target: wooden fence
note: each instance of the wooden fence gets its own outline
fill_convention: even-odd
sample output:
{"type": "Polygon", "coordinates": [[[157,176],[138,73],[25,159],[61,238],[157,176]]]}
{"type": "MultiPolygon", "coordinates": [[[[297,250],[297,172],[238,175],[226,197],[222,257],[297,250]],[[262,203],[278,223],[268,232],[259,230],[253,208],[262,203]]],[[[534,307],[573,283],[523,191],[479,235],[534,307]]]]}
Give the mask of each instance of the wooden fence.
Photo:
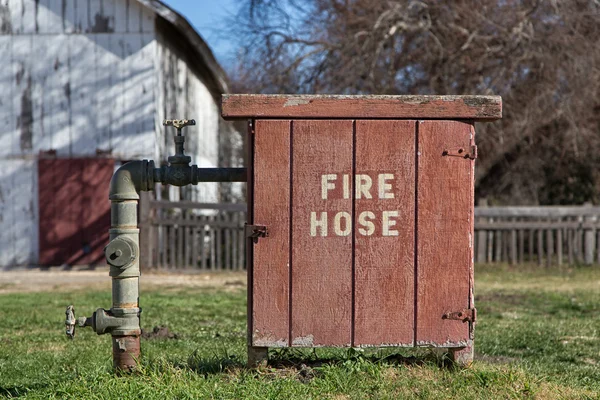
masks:
{"type": "Polygon", "coordinates": [[[566,262],[570,265],[600,263],[600,207],[584,206],[548,206],[544,207],[475,207],[475,262],[482,263],[507,262],[513,264],[528,262],[535,262],[541,265],[561,265],[566,262]]]}
{"type": "MultiPolygon", "coordinates": [[[[503,262],[514,264],[535,262],[540,265],[585,264],[600,263],[600,207],[584,206],[549,206],[543,207],[476,207],[474,247],[475,263],[494,263],[503,262]]],[[[141,261],[143,268],[218,270],[240,270],[245,268],[245,246],[244,225],[246,221],[246,204],[207,204],[184,201],[174,202],[153,200],[145,196],[140,201],[141,261]]]]}
{"type": "Polygon", "coordinates": [[[246,204],[213,204],[184,201],[176,202],[153,200],[146,196],[140,200],[140,224],[141,262],[142,268],[183,269],[191,269],[208,271],[245,269],[245,246],[244,225],[246,221],[246,204]]]}

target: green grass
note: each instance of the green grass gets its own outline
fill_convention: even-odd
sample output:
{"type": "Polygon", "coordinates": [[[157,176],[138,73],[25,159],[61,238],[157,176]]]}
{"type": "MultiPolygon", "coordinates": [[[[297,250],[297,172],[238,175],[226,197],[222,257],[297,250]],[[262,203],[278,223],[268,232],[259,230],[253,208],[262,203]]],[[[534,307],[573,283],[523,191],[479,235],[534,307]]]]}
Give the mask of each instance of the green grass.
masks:
{"type": "Polygon", "coordinates": [[[471,369],[454,369],[445,359],[428,350],[374,350],[370,351],[340,350],[272,351],[270,367],[256,370],[245,369],[245,292],[240,289],[165,289],[142,292],[142,328],[164,325],[177,334],[179,338],[143,340],[143,361],[138,374],[116,378],[112,372],[110,338],[79,329],[74,341],[68,341],[63,333],[64,306],[75,303],[77,315],[90,315],[95,308],[110,306],[110,293],[95,291],[29,293],[0,295],[0,397],[121,399],[125,398],[310,399],[414,398],[463,399],[549,398],[600,399],[600,267],[550,271],[530,267],[524,271],[505,267],[479,266],[476,270],[476,304],[479,312],[476,330],[476,361],[471,369]]]}

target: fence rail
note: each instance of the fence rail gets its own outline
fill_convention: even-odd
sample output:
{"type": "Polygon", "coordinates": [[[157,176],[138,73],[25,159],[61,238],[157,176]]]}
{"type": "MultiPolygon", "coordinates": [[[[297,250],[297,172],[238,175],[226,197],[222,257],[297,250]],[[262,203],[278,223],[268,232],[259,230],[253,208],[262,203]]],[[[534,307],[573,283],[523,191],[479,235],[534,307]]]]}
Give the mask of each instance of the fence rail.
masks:
{"type": "Polygon", "coordinates": [[[547,206],[541,207],[475,207],[475,262],[482,263],[507,262],[513,264],[528,262],[536,262],[540,265],[561,265],[566,262],[570,265],[578,263],[592,264],[600,261],[600,207],[584,206],[547,206]]]}
{"type": "MultiPolygon", "coordinates": [[[[490,263],[505,262],[513,264],[535,262],[540,265],[587,264],[600,263],[600,207],[582,206],[541,207],[475,207],[475,230],[474,247],[475,261],[479,263],[490,263]]],[[[188,201],[174,202],[153,200],[146,196],[140,200],[141,254],[143,267],[167,269],[236,270],[245,269],[245,246],[244,225],[246,221],[246,204],[197,203],[188,201]]]]}

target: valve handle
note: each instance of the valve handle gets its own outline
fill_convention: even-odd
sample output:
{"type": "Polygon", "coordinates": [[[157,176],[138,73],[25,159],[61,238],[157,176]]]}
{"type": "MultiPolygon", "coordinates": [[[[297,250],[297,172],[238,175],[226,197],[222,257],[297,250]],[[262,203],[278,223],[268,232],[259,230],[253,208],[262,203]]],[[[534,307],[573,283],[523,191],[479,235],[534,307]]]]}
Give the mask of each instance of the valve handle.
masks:
{"type": "Polygon", "coordinates": [[[163,122],[163,126],[172,126],[176,128],[177,130],[177,135],[181,135],[181,131],[183,127],[196,125],[196,123],[194,119],[184,119],[178,120],[175,119],[171,120],[164,120],[163,122]]]}
{"type": "Polygon", "coordinates": [[[65,314],[66,314],[65,325],[66,330],[66,334],[71,340],[74,339],[75,333],[75,325],[76,323],[74,306],[72,305],[68,305],[70,306],[67,306],[65,314]]]}

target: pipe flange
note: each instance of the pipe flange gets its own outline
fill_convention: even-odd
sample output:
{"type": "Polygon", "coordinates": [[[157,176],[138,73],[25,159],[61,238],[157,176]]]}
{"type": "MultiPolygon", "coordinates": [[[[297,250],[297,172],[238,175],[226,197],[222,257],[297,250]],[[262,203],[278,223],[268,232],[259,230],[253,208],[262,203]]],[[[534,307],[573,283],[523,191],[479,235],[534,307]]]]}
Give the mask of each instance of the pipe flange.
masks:
{"type": "Polygon", "coordinates": [[[136,243],[128,237],[121,236],[112,240],[104,249],[106,259],[109,265],[118,268],[126,268],[134,263],[138,255],[138,247],[136,243]]]}

